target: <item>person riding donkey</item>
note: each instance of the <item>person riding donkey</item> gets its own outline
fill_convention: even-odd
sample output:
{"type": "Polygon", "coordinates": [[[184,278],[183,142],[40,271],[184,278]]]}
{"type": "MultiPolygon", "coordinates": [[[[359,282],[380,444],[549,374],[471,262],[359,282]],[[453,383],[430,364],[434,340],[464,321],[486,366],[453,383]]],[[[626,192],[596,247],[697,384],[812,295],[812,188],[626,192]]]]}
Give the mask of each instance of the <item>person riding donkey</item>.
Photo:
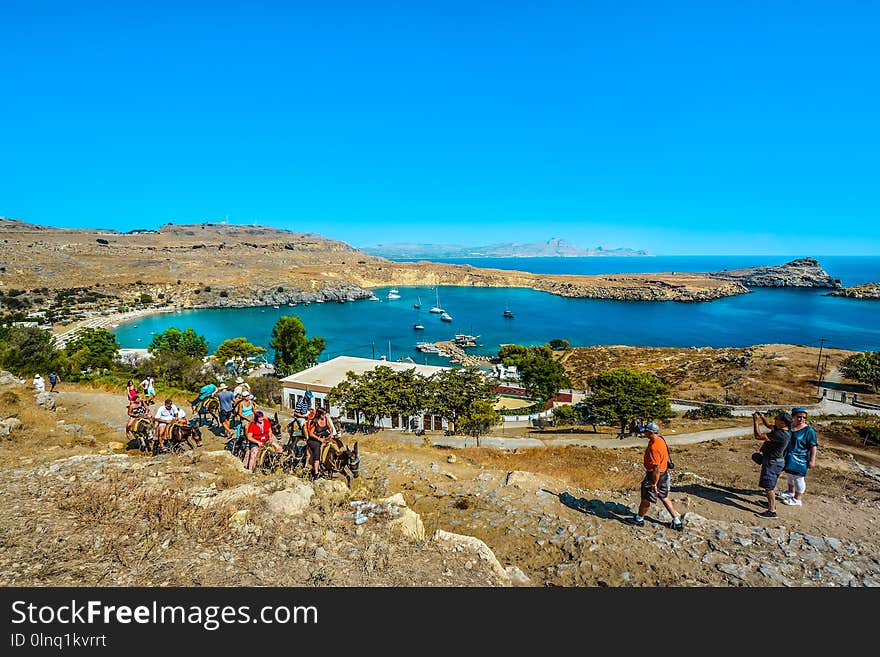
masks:
{"type": "Polygon", "coordinates": [[[327,459],[331,452],[338,454],[345,449],[340,440],[334,424],[328,412],[322,406],[317,406],[313,414],[306,423],[304,428],[307,439],[306,467],[311,466],[310,479],[314,480],[319,477],[321,462],[327,459]]]}
{"type": "Polygon", "coordinates": [[[158,443],[158,448],[160,452],[167,451],[165,447],[165,441],[168,431],[168,427],[176,423],[185,423],[185,414],[170,398],[165,400],[163,406],[159,408],[155,415],[156,425],[156,436],[158,443]]]}
{"type": "Polygon", "coordinates": [[[147,404],[136,394],[130,402],[127,408],[128,419],[126,427],[126,437],[130,440],[132,436],[131,433],[132,425],[140,418],[147,418],[151,416],[151,411],[148,404],[147,404]]]}
{"type": "Polygon", "coordinates": [[[196,413],[197,406],[210,397],[215,396],[218,389],[214,383],[208,382],[203,386],[202,386],[196,399],[191,400],[191,410],[196,413]]]}

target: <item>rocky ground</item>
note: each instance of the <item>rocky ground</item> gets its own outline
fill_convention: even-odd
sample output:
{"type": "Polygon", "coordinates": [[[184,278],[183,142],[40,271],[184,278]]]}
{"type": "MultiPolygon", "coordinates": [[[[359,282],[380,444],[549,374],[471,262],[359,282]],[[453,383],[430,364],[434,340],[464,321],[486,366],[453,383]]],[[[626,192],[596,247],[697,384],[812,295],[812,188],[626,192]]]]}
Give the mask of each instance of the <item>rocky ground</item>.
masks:
{"type": "Polygon", "coordinates": [[[475,586],[872,586],[879,583],[880,446],[864,446],[847,420],[820,426],[820,459],[809,477],[804,507],[779,506],[778,520],[757,519],[763,496],[756,488],[758,469],[749,458],[755,442],[744,437],[671,447],[676,463],[671,497],[687,523],[684,532],[673,532],[656,506],[642,529],[624,523],[638,503],[641,447],[619,448],[610,437],[607,448],[551,447],[535,449],[449,449],[399,442],[391,432],[359,437],[362,473],[349,492],[340,481],[311,484],[293,476],[249,475],[222,447],[222,439],[210,437],[192,453],[151,458],[123,450],[120,442],[121,406],[96,393],[66,391],[54,398],[56,409],[33,405],[30,392],[9,381],[0,394],[0,415],[17,419],[0,444],[0,487],[8,502],[0,508],[0,583],[7,585],[92,585],[475,586]],[[385,504],[359,525],[351,515],[353,500],[385,504]]]}

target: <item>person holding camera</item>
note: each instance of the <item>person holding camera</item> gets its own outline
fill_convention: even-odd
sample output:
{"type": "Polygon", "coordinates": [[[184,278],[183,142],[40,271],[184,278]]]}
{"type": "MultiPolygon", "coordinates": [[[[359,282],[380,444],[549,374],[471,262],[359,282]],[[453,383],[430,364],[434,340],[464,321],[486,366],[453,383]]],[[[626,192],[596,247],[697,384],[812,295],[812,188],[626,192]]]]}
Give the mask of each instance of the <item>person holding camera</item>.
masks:
{"type": "Polygon", "coordinates": [[[645,451],[643,460],[646,473],[641,485],[641,500],[638,512],[635,516],[626,521],[637,526],[644,526],[644,517],[651,505],[659,500],[672,516],[671,528],[681,532],[684,527],[679,515],[669,498],[670,482],[668,470],[671,466],[669,458],[668,446],[660,434],[659,426],[653,422],[648,422],[641,430],[648,439],[648,444],[645,451]]]}
{"type": "Polygon", "coordinates": [[[772,425],[759,410],[753,413],[753,434],[755,439],[763,441],[760,452],[753,455],[753,460],[761,465],[761,470],[759,478],[759,487],[765,491],[767,498],[767,510],[761,513],[754,514],[760,518],[777,518],[775,494],[775,487],[785,465],[785,455],[791,436],[792,417],[788,412],[780,411],[775,417],[772,425]],[[759,423],[770,429],[769,433],[761,433],[759,423]]]}

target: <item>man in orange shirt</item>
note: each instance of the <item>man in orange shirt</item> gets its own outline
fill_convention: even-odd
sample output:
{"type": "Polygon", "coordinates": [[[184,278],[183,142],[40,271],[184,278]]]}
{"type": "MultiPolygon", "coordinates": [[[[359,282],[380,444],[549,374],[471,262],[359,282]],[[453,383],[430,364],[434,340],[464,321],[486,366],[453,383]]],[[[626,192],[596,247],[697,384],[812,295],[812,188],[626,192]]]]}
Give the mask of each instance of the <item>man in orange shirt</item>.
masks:
{"type": "Polygon", "coordinates": [[[638,513],[632,518],[627,521],[637,526],[644,526],[644,517],[651,505],[659,500],[672,516],[672,528],[679,531],[683,530],[683,524],[669,497],[669,458],[668,447],[665,441],[659,433],[659,427],[655,422],[650,422],[641,429],[648,440],[644,456],[644,465],[646,473],[641,485],[641,500],[638,513]]]}

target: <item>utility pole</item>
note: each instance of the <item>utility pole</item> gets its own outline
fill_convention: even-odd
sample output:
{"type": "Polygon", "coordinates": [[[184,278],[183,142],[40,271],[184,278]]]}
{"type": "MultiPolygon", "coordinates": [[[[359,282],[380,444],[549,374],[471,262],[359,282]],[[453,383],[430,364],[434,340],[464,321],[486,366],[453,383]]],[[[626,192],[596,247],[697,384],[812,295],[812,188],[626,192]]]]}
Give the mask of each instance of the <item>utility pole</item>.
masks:
{"type": "Polygon", "coordinates": [[[817,367],[817,375],[821,374],[820,373],[820,370],[822,354],[825,339],[820,339],[820,350],[818,358],[817,367]]]}

